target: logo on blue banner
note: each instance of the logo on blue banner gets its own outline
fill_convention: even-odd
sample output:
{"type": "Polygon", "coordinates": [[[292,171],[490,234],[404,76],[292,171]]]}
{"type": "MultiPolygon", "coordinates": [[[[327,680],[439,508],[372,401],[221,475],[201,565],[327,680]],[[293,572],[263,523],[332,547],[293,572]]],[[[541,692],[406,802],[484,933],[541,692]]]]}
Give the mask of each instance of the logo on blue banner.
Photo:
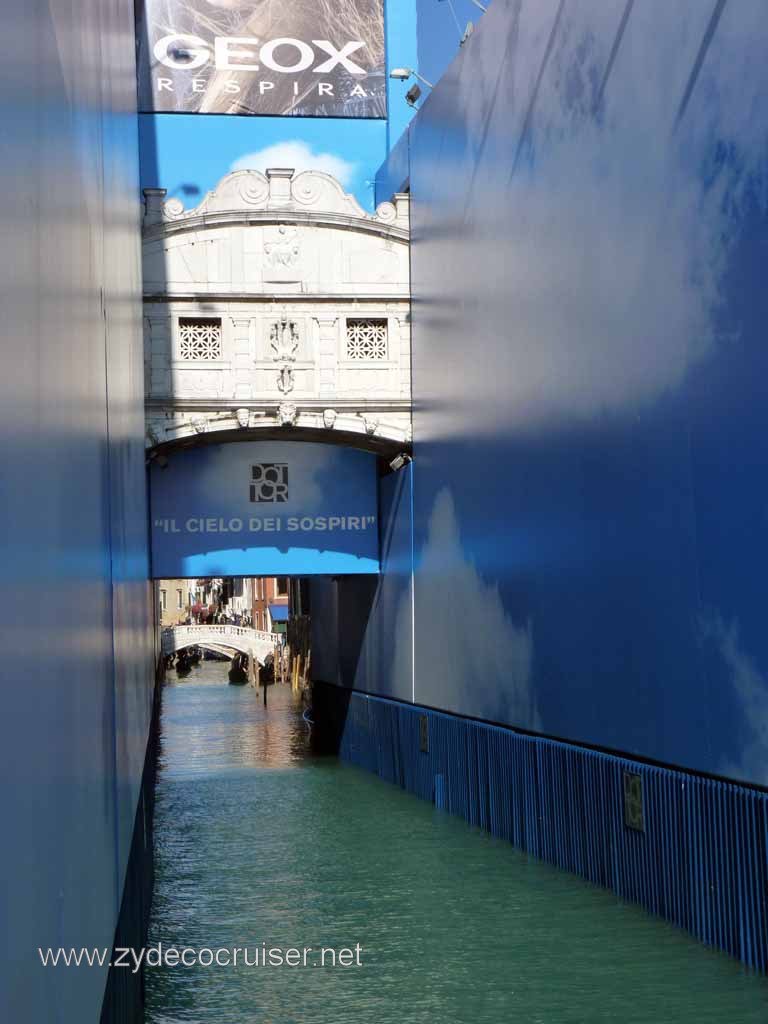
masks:
{"type": "Polygon", "coordinates": [[[271,502],[288,502],[288,463],[261,463],[251,466],[250,501],[254,503],[271,502]]]}

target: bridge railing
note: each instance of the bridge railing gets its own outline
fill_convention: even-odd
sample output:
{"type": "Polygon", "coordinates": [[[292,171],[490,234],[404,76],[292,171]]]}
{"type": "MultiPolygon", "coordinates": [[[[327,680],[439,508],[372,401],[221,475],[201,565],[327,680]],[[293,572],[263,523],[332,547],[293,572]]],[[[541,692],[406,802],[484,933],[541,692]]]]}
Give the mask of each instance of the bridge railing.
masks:
{"type": "Polygon", "coordinates": [[[162,630],[161,639],[163,653],[168,654],[172,653],[180,647],[202,642],[206,639],[216,641],[227,647],[226,640],[236,638],[254,647],[268,645],[272,647],[283,642],[280,634],[229,624],[203,625],[183,625],[166,627],[162,630]]]}

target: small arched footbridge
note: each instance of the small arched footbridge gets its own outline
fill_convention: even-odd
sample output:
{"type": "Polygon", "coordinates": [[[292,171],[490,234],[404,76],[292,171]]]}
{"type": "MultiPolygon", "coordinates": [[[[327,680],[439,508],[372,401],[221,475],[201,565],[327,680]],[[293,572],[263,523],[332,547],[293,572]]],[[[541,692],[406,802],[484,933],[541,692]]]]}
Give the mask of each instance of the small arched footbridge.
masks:
{"type": "Polygon", "coordinates": [[[224,624],[226,625],[182,625],[163,629],[161,641],[163,655],[170,656],[187,647],[197,646],[227,653],[239,652],[255,658],[262,665],[268,655],[274,652],[276,646],[282,642],[280,634],[257,630],[251,628],[224,624]]]}

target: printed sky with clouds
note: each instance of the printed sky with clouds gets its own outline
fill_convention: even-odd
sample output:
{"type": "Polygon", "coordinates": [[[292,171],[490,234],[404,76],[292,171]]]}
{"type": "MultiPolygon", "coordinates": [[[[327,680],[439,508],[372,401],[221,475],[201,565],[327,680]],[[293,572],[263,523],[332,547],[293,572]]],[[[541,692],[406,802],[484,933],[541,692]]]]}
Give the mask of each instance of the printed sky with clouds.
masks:
{"type": "MultiPolygon", "coordinates": [[[[174,114],[141,117],[142,187],[163,187],[191,208],[230,171],[250,167],[263,171],[268,166],[290,166],[298,170],[321,169],[337,177],[367,210],[373,208],[373,182],[376,171],[404,130],[414,112],[405,102],[405,93],[411,83],[389,81],[389,121],[344,120],[340,119],[186,115],[174,114]]],[[[386,0],[387,67],[426,68],[433,82],[458,50],[459,26],[480,13],[466,0],[386,0]],[[422,41],[420,54],[417,39],[417,29],[422,41]]]]}

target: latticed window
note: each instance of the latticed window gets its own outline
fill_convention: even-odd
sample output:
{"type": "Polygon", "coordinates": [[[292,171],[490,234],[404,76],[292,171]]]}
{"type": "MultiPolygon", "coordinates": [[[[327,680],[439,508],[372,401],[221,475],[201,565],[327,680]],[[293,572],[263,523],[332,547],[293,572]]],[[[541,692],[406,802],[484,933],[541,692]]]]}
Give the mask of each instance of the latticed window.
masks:
{"type": "Polygon", "coordinates": [[[351,360],[385,360],[387,356],[387,319],[349,319],[347,323],[347,331],[346,350],[347,358],[351,360]]]}
{"type": "Polygon", "coordinates": [[[222,354],[221,319],[203,319],[181,318],[179,322],[180,346],[180,359],[185,360],[211,360],[220,359],[222,354]]]}

